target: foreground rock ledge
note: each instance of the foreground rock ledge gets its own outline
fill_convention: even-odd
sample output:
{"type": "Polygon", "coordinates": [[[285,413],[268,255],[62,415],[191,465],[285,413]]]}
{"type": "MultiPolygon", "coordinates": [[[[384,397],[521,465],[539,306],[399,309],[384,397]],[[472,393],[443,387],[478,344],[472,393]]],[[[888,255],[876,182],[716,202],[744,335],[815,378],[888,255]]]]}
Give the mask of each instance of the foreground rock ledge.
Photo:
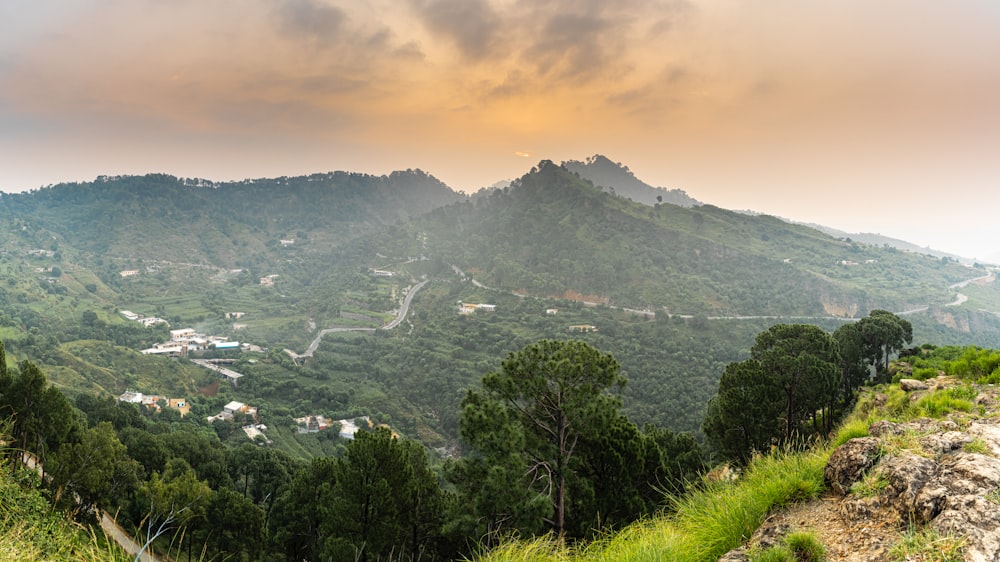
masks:
{"type": "MultiPolygon", "coordinates": [[[[821,537],[830,550],[830,561],[886,560],[891,546],[912,525],[933,529],[941,535],[965,537],[964,561],[973,562],[1000,561],[1000,419],[986,418],[964,423],[964,431],[952,420],[920,419],[905,423],[878,422],[869,429],[872,436],[849,440],[833,452],[823,474],[831,491],[828,496],[805,506],[770,516],[747,544],[766,548],[791,531],[814,530],[820,534],[824,526],[838,528],[841,532],[821,537]],[[852,492],[852,486],[871,476],[852,492]]],[[[748,560],[746,546],[728,553],[719,560],[731,561],[748,560]]]]}

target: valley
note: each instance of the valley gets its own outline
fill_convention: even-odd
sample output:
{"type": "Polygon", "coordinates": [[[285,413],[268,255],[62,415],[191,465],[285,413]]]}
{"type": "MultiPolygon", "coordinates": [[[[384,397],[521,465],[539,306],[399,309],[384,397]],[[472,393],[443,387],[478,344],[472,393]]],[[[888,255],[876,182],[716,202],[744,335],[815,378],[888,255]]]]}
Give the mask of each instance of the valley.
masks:
{"type": "MultiPolygon", "coordinates": [[[[927,342],[989,344],[1000,325],[991,315],[962,306],[959,288],[993,274],[951,260],[848,242],[768,217],[736,214],[684,200],[686,207],[657,202],[642,204],[599,190],[576,172],[544,161],[514,185],[468,197],[456,194],[421,172],[379,178],[340,173],[217,186],[160,176],[101,179],[91,184],[56,186],[36,193],[2,196],[0,208],[8,219],[2,260],[6,308],[1,336],[13,361],[29,357],[44,364],[54,382],[69,393],[138,391],[189,397],[195,415],[203,418],[231,399],[260,405],[277,446],[300,455],[321,454],[337,444],[293,433],[292,418],[319,413],[335,419],[367,414],[432,447],[455,447],[459,397],[507,354],[541,338],[582,338],[618,356],[629,379],[622,396],[630,418],[698,435],[703,409],[726,362],[741,359],[756,332],[778,322],[810,322],[831,330],[877,307],[907,315],[927,342]],[[183,360],[136,356],[135,352],[164,339],[167,327],[129,325],[116,313],[123,309],[268,349],[265,354],[210,349],[206,356],[230,357],[244,376],[238,389],[225,384],[213,398],[197,394],[212,375],[183,360]],[[496,303],[495,312],[458,315],[459,301],[496,303]],[[116,226],[109,231],[79,217],[106,217],[116,226]],[[569,333],[569,326],[593,326],[593,333],[569,333]],[[944,325],[932,318],[946,309],[950,316],[944,325]],[[238,190],[238,206],[221,203],[238,190]]],[[[604,183],[614,180],[616,170],[598,158],[604,183]]],[[[993,283],[973,285],[979,291],[994,292],[993,283]]],[[[664,193],[649,187],[644,198],[664,193]]]]}

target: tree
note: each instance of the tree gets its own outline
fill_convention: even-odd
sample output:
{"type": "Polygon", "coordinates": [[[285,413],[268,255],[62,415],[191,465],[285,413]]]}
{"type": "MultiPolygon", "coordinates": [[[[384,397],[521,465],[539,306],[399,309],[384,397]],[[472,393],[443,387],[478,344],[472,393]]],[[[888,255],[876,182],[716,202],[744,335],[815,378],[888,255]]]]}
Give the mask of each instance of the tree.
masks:
{"type": "Polygon", "coordinates": [[[750,355],[758,360],[784,395],[785,415],[784,441],[790,441],[803,416],[814,415],[816,411],[828,406],[839,389],[840,382],[837,367],[840,359],[836,340],[816,326],[803,324],[778,324],[759,334],[750,355]]]}
{"type": "Polygon", "coordinates": [[[823,410],[824,430],[831,428],[834,402],[840,391],[839,353],[836,339],[815,326],[778,324],[757,335],[749,360],[729,364],[720,380],[718,394],[709,401],[703,429],[717,450],[729,458],[746,461],[752,452],[768,450],[770,446],[792,441],[806,419],[811,417],[815,423],[817,411],[823,410]]]}
{"type": "Polygon", "coordinates": [[[550,500],[553,516],[550,526],[561,537],[565,531],[568,482],[572,471],[571,463],[582,435],[597,433],[617,419],[620,400],[607,391],[625,384],[618,362],[609,354],[602,353],[585,342],[542,340],[508,356],[502,363],[500,369],[484,376],[481,391],[470,391],[462,403],[461,430],[464,437],[471,437],[474,445],[484,446],[488,453],[505,449],[502,443],[489,443],[491,438],[482,432],[492,424],[486,417],[499,411],[504,412],[504,435],[521,443],[523,459],[527,461],[527,488],[542,492],[550,500]],[[484,421],[489,422],[483,427],[478,426],[484,421]]]}
{"type": "Polygon", "coordinates": [[[840,364],[843,387],[843,397],[845,407],[852,399],[854,390],[860,387],[869,376],[869,370],[864,358],[864,343],[861,332],[857,323],[847,323],[837,328],[833,335],[838,343],[841,359],[840,364]]]}
{"type": "MultiPolygon", "coordinates": [[[[275,502],[273,513],[269,522],[273,543],[279,546],[288,560],[317,560],[322,558],[321,550],[326,537],[321,532],[321,523],[326,517],[320,513],[334,501],[335,472],[338,460],[332,457],[317,457],[309,465],[296,473],[287,487],[282,488],[275,502]]],[[[332,526],[324,524],[326,529],[332,526]]]]}
{"type": "Polygon", "coordinates": [[[421,558],[441,530],[442,494],[435,475],[427,465],[426,453],[420,444],[395,437],[388,428],[378,427],[372,432],[359,432],[348,446],[344,457],[338,460],[333,476],[334,483],[332,497],[320,522],[320,531],[325,537],[321,559],[368,561],[392,558],[421,558]]]}
{"type": "Polygon", "coordinates": [[[178,532],[182,533],[178,547],[182,549],[185,538],[188,546],[188,560],[191,556],[199,523],[204,523],[206,519],[206,510],[211,501],[213,491],[205,481],[200,481],[195,473],[184,460],[175,458],[169,462],[163,474],[153,473],[149,480],[142,485],[141,492],[149,502],[147,517],[154,521],[171,520],[176,522],[178,532]]]}
{"type": "Polygon", "coordinates": [[[857,323],[865,345],[865,359],[876,368],[876,379],[880,382],[888,382],[888,368],[890,355],[902,349],[904,345],[912,342],[912,327],[911,323],[890,312],[883,310],[872,310],[869,315],[857,323]]]}
{"type": "Polygon", "coordinates": [[[753,358],[727,365],[719,383],[718,393],[708,402],[703,430],[715,450],[725,458],[745,462],[754,451],[767,451],[782,430],[780,417],[782,410],[780,400],[776,400],[777,390],[759,361],[753,358]]]}
{"type": "Polygon", "coordinates": [[[578,536],[585,536],[621,527],[655,511],[662,506],[668,494],[683,492],[689,478],[694,478],[703,466],[701,449],[694,438],[688,435],[677,435],[667,430],[648,425],[641,430],[624,416],[620,416],[601,432],[585,435],[581,439],[574,464],[576,473],[571,483],[572,501],[567,520],[571,531],[578,536]]]}
{"type": "Polygon", "coordinates": [[[265,529],[263,510],[237,492],[228,488],[222,488],[213,492],[206,509],[207,521],[211,522],[212,530],[208,537],[215,551],[225,554],[225,560],[257,560],[262,549],[265,529]]]}
{"type": "Polygon", "coordinates": [[[83,512],[93,507],[113,508],[114,501],[131,494],[137,489],[141,466],[127,455],[126,447],[120,443],[110,422],[103,422],[83,433],[81,442],[66,444],[53,455],[47,466],[57,490],[52,502],[72,505],[78,500],[83,512]]]}
{"type": "Polygon", "coordinates": [[[48,385],[45,376],[37,366],[28,361],[22,361],[19,366],[19,374],[15,377],[6,377],[6,390],[0,398],[0,411],[13,415],[11,434],[15,444],[13,448],[33,452],[44,465],[48,453],[57,451],[63,443],[77,441],[83,424],[78,411],[74,410],[62,393],[56,388],[48,385]]]}

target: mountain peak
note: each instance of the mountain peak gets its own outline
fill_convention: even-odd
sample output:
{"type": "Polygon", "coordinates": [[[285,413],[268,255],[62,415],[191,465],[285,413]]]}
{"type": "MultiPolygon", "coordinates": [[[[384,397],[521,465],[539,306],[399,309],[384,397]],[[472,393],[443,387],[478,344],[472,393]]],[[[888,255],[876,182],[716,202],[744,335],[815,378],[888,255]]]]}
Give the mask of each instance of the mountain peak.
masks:
{"type": "Polygon", "coordinates": [[[627,166],[621,163],[617,163],[602,154],[595,154],[583,162],[572,160],[563,162],[563,167],[589,180],[595,185],[619,195],[647,205],[653,205],[659,203],[668,203],[685,207],[692,207],[702,204],[679,189],[670,190],[660,187],[654,187],[638,179],[627,166]]]}

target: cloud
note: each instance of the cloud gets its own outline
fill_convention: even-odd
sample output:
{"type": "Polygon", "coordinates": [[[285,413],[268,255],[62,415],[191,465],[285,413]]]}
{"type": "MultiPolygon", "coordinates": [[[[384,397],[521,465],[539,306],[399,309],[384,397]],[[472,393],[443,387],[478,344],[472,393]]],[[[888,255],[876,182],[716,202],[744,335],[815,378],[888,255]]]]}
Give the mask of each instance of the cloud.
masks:
{"type": "Polygon", "coordinates": [[[455,45],[464,57],[471,60],[479,60],[496,57],[503,54],[498,52],[504,46],[497,40],[504,23],[502,18],[491,6],[488,0],[411,0],[411,5],[421,21],[431,32],[444,37],[455,45]]]}
{"type": "Polygon", "coordinates": [[[319,44],[330,44],[340,35],[347,21],[347,17],[344,11],[338,7],[330,5],[320,0],[285,0],[275,9],[277,20],[278,29],[288,37],[307,40],[319,44]]]}

